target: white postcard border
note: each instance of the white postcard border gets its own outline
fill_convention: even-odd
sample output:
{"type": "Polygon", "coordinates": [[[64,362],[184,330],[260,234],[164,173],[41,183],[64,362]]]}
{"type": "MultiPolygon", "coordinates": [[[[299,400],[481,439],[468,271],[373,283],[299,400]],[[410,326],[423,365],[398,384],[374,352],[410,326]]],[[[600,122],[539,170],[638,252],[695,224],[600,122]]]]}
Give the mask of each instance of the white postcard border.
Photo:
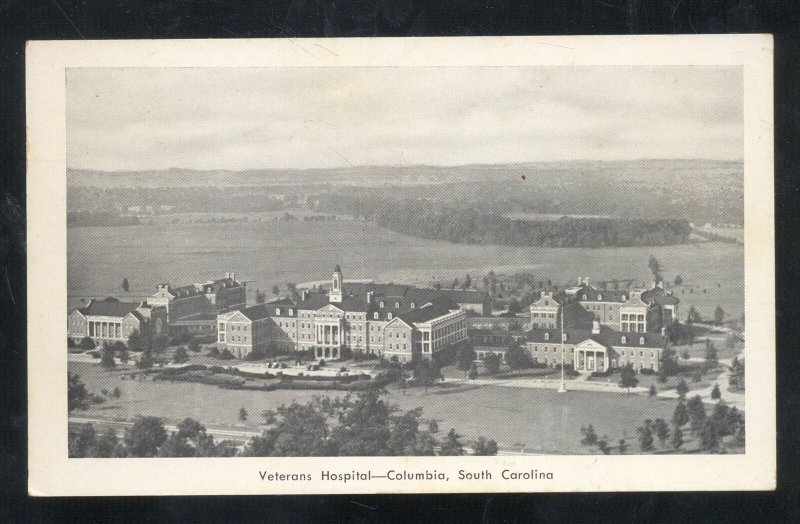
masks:
{"type": "Polygon", "coordinates": [[[28,275],[28,339],[29,493],[37,496],[90,495],[397,493],[718,490],[774,490],[776,475],[775,328],[773,162],[772,39],[770,35],[698,35],[692,36],[603,36],[347,39],[202,40],[29,42],[26,50],[28,275]],[[66,236],[65,69],[76,67],[326,67],[401,66],[559,66],[665,65],[742,66],[744,74],[745,306],[748,351],[746,453],[739,455],[421,457],[68,459],[65,332],[51,327],[55,318],[66,324],[66,236]],[[386,471],[443,471],[450,481],[392,481],[385,479],[346,482],[321,481],[322,469],[335,473],[362,471],[384,476],[386,471]],[[500,474],[503,470],[553,472],[553,480],[504,481],[500,474]],[[313,481],[261,481],[259,470],[280,473],[312,473],[313,481]],[[491,481],[458,481],[459,469],[474,471],[487,469],[495,473],[491,481]]]}

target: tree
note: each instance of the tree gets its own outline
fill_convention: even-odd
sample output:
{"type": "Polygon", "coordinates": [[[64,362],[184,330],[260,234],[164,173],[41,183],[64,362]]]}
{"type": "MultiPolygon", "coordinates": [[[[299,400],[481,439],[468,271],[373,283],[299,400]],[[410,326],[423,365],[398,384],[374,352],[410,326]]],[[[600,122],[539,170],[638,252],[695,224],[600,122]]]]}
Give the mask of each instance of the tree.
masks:
{"type": "Polygon", "coordinates": [[[475,380],[478,376],[478,372],[476,364],[473,362],[470,369],[468,373],[468,378],[471,380],[475,380]]]}
{"type": "Polygon", "coordinates": [[[721,325],[724,321],[725,313],[723,309],[720,305],[718,305],[715,310],[714,314],[715,322],[717,325],[721,325]]]}
{"type": "MultiPolygon", "coordinates": [[[[690,324],[702,322],[702,318],[699,313],[694,307],[695,306],[690,306],[687,315],[687,324],[690,324]]],[[[690,288],[690,292],[692,291],[690,288]]]]}
{"type": "Polygon", "coordinates": [[[651,385],[649,389],[649,393],[648,393],[650,397],[656,397],[657,395],[657,390],[655,386],[656,385],[651,385]]]}
{"type": "Polygon", "coordinates": [[[620,378],[619,387],[627,389],[627,393],[630,393],[630,388],[637,386],[639,382],[631,365],[632,364],[628,364],[621,369],[621,374],[620,378]]]}
{"type": "Polygon", "coordinates": [[[707,339],[706,341],[705,356],[705,364],[706,368],[710,369],[716,367],[718,363],[716,346],[714,344],[711,340],[707,339]]]}
{"type": "Polygon", "coordinates": [[[463,371],[466,379],[468,371],[472,369],[476,355],[472,347],[467,344],[460,346],[457,352],[456,357],[457,368],[463,371]]]}
{"type": "Polygon", "coordinates": [[[457,289],[459,286],[459,279],[457,278],[455,278],[452,283],[451,288],[453,289],[457,289]]]}
{"type": "Polygon", "coordinates": [[[85,409],[88,405],[90,397],[84,383],[80,380],[80,376],[77,374],[68,373],[68,411],[71,412],[76,409],[85,409]]]}
{"type": "Polygon", "coordinates": [[[435,360],[427,361],[429,360],[420,359],[414,367],[413,375],[415,383],[425,388],[425,392],[427,395],[428,388],[438,380],[444,379],[438,364],[435,360]]]}
{"type": "Polygon", "coordinates": [[[684,349],[682,353],[682,358],[685,360],[687,360],[691,358],[690,354],[688,350],[689,349],[684,349]]]}
{"type": "Polygon", "coordinates": [[[89,350],[93,349],[97,346],[96,345],[93,339],[88,336],[86,336],[81,339],[79,346],[81,350],[89,350]]]}
{"type": "Polygon", "coordinates": [[[718,450],[721,442],[721,437],[716,427],[710,420],[706,419],[702,423],[699,429],[700,439],[700,449],[703,451],[709,451],[713,452],[718,450]]]}
{"type": "Polygon", "coordinates": [[[696,436],[702,428],[707,416],[705,411],[705,407],[699,395],[696,395],[687,402],[687,410],[689,417],[689,422],[692,433],[696,436]]]}
{"type": "Polygon", "coordinates": [[[721,398],[721,394],[720,389],[718,384],[715,384],[711,392],[711,398],[715,400],[719,400],[721,398]]]}
{"type": "Polygon", "coordinates": [[[176,350],[173,357],[173,361],[177,364],[183,363],[188,361],[189,357],[186,351],[183,346],[179,346],[176,350]]]}
{"type": "Polygon", "coordinates": [[[660,443],[660,447],[664,448],[667,441],[670,435],[669,427],[667,423],[664,419],[659,418],[655,420],[653,426],[653,430],[660,443]]]}
{"type": "Polygon", "coordinates": [[[138,330],[134,329],[130,334],[128,338],[127,344],[130,349],[134,351],[143,351],[148,349],[148,344],[144,337],[140,334],[138,330]]]}
{"type": "Polygon", "coordinates": [[[645,426],[640,426],[637,430],[639,443],[641,451],[649,451],[653,449],[653,442],[654,444],[653,433],[649,421],[646,421],[645,426]]]}
{"type": "Polygon", "coordinates": [[[436,420],[430,420],[428,424],[428,429],[429,433],[434,434],[438,433],[439,429],[438,424],[436,420]]]}
{"type": "Polygon", "coordinates": [[[463,445],[461,441],[462,435],[456,433],[455,429],[451,428],[440,447],[440,455],[446,456],[463,455],[463,445]]]}
{"type": "Polygon", "coordinates": [[[104,458],[121,457],[125,456],[125,449],[120,443],[116,431],[112,428],[108,428],[96,441],[94,446],[90,449],[90,456],[100,458],[104,458]]]}
{"type": "Polygon", "coordinates": [[[597,442],[598,438],[593,425],[589,424],[588,426],[582,426],[580,430],[582,437],[580,443],[585,446],[594,446],[597,442]]]}
{"type": "Polygon", "coordinates": [[[625,454],[626,451],[628,447],[627,443],[624,439],[620,439],[618,443],[618,447],[620,455],[621,454],[625,454]]]}
{"type": "Polygon", "coordinates": [[[671,436],[670,443],[673,449],[677,450],[681,447],[684,442],[683,437],[683,433],[680,427],[676,426],[673,430],[671,436]]]}
{"type": "Polygon", "coordinates": [[[188,344],[188,349],[196,353],[200,351],[200,344],[197,338],[192,337],[189,341],[188,344]]]}
{"type": "Polygon", "coordinates": [[[685,380],[686,379],[682,379],[676,387],[676,391],[680,399],[684,399],[689,390],[689,387],[685,380]]]}
{"type": "Polygon", "coordinates": [[[682,400],[677,404],[673,414],[672,421],[673,425],[677,427],[683,426],[688,423],[689,419],[687,408],[685,402],[682,400]]]}
{"type": "Polygon", "coordinates": [[[112,396],[115,398],[120,398],[122,394],[121,390],[117,385],[112,392],[112,396]]]}
{"type": "Polygon", "coordinates": [[[473,444],[474,453],[473,454],[477,456],[493,456],[497,455],[498,449],[496,441],[492,439],[488,439],[488,440],[484,437],[479,437],[473,444]]]}
{"type": "Polygon", "coordinates": [[[128,279],[127,278],[123,278],[121,286],[123,290],[123,291],[128,292],[130,288],[128,279]]]}
{"type": "Polygon", "coordinates": [[[102,355],[100,365],[106,368],[112,368],[116,366],[114,358],[114,350],[109,344],[104,344],[102,351],[102,355]]]}
{"type": "Polygon", "coordinates": [[[526,351],[518,344],[515,344],[509,348],[506,354],[506,361],[511,369],[523,369],[532,367],[533,361],[526,351]]]}
{"type": "Polygon", "coordinates": [[[660,264],[656,258],[652,254],[649,260],[648,265],[653,275],[654,281],[658,282],[662,280],[661,273],[661,268],[660,264]]]}
{"type": "Polygon", "coordinates": [[[248,416],[248,413],[244,407],[241,407],[239,411],[239,420],[243,422],[247,420],[248,416]]]}
{"type": "Polygon", "coordinates": [[[255,295],[255,300],[257,304],[265,303],[266,299],[266,293],[265,293],[259,289],[257,289],[255,295]]]}
{"type": "Polygon", "coordinates": [[[679,367],[677,353],[668,341],[665,347],[661,352],[659,363],[659,373],[664,375],[665,377],[675,375],[678,371],[679,367]]]}
{"type": "Polygon", "coordinates": [[[70,434],[68,444],[68,456],[72,458],[81,458],[91,456],[91,449],[96,445],[96,434],[93,426],[90,422],[82,425],[80,430],[76,433],[70,434]]]}
{"type": "Polygon", "coordinates": [[[683,280],[681,276],[682,275],[676,275],[674,279],[674,282],[675,286],[679,286],[683,284],[683,280]]]}
{"type": "Polygon", "coordinates": [[[611,449],[608,445],[608,440],[609,440],[607,435],[604,435],[597,440],[596,444],[599,450],[605,455],[610,455],[611,449]]]}
{"type": "Polygon", "coordinates": [[[152,344],[152,349],[155,354],[160,354],[164,352],[168,346],[169,342],[169,337],[165,334],[162,333],[153,337],[152,344]]]}
{"type": "Polygon", "coordinates": [[[737,358],[739,357],[734,357],[729,368],[730,372],[729,379],[729,386],[737,391],[745,389],[745,361],[737,358]]]}
{"type": "Polygon", "coordinates": [[[273,285],[272,290],[273,295],[277,295],[276,296],[280,294],[280,289],[278,285],[273,285]]]}
{"type": "Polygon", "coordinates": [[[154,362],[151,354],[149,350],[143,352],[136,364],[136,367],[140,369],[148,369],[152,367],[154,362]]]}
{"type": "Polygon", "coordinates": [[[130,454],[135,457],[154,457],[158,452],[158,448],[167,440],[167,433],[160,418],[147,416],[137,416],[132,427],[127,430],[125,437],[126,446],[130,454]]]}
{"type": "Polygon", "coordinates": [[[466,274],[462,284],[463,289],[466,290],[470,289],[472,286],[472,279],[470,275],[466,274]]]}
{"type": "Polygon", "coordinates": [[[500,358],[497,354],[491,353],[485,357],[483,361],[484,366],[487,371],[487,373],[491,375],[495,374],[499,371],[500,363],[500,358]]]}

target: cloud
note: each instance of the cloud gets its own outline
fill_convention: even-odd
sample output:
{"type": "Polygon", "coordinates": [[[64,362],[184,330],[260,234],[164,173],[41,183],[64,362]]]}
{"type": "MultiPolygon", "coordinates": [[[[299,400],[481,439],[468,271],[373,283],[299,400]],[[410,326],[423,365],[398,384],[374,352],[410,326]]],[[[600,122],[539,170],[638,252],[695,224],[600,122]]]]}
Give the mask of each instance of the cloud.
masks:
{"type": "Polygon", "coordinates": [[[690,67],[451,67],[380,68],[73,69],[67,73],[67,154],[70,167],[116,170],[179,167],[214,169],[333,167],[355,165],[420,163],[438,165],[574,159],[679,158],[742,159],[742,77],[740,68],[690,67]]]}

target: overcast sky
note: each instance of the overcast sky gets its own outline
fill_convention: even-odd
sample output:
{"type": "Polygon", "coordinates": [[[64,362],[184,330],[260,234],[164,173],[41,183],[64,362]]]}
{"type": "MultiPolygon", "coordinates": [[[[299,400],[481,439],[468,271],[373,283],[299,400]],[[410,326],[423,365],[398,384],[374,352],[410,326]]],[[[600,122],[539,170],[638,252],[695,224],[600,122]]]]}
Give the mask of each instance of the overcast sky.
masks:
{"type": "Polygon", "coordinates": [[[678,67],[526,68],[431,68],[359,68],[69,69],[67,75],[67,162],[69,167],[114,170],[162,169],[172,167],[217,169],[336,167],[355,165],[448,165],[581,159],[694,158],[741,160],[743,152],[742,119],[742,77],[740,68],[678,67]]]}

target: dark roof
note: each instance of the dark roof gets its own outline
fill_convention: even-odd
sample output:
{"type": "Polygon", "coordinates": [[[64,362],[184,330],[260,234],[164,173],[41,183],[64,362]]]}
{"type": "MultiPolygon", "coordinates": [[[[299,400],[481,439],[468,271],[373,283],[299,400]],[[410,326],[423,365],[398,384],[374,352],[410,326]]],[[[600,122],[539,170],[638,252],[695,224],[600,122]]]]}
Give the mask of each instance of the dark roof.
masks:
{"type": "Polygon", "coordinates": [[[309,292],[305,300],[303,300],[297,305],[298,309],[309,310],[316,310],[330,303],[328,297],[327,293],[313,292],[309,292]]]}
{"type": "Polygon", "coordinates": [[[134,312],[141,303],[127,302],[123,302],[111,297],[100,300],[91,300],[87,306],[78,310],[85,315],[120,317],[124,317],[129,313],[134,312]]]}
{"type": "Polygon", "coordinates": [[[256,305],[247,307],[238,311],[244,315],[251,321],[261,320],[265,318],[269,318],[270,316],[268,308],[266,304],[258,304],[256,305]]]}
{"type": "MultiPolygon", "coordinates": [[[[609,348],[613,346],[652,348],[664,348],[664,337],[659,333],[623,332],[612,329],[607,326],[600,326],[600,333],[592,333],[592,329],[584,329],[568,328],[564,330],[567,336],[565,343],[572,345],[591,339],[609,348]],[[640,337],[644,337],[644,344],[640,344],[640,337]],[[627,341],[622,342],[623,335],[627,341]]],[[[544,343],[561,342],[561,329],[534,329],[528,332],[527,341],[537,343],[544,343]],[[545,333],[549,333],[549,340],[545,340],[545,333]]]]}
{"type": "Polygon", "coordinates": [[[200,313],[169,320],[171,325],[192,324],[198,322],[211,322],[215,321],[217,317],[217,313],[200,313]]]}
{"type": "Polygon", "coordinates": [[[600,297],[602,297],[602,302],[618,302],[620,303],[625,302],[629,295],[628,291],[618,290],[600,290],[591,286],[584,284],[577,293],[578,300],[595,301],[600,301],[600,297]],[[587,295],[585,300],[582,295],[587,295]]]}
{"type": "Polygon", "coordinates": [[[486,292],[473,290],[443,289],[439,290],[427,288],[412,288],[411,293],[420,296],[426,296],[430,297],[439,296],[444,296],[459,304],[465,303],[476,304],[483,304],[490,298],[486,292]]]}
{"type": "Polygon", "coordinates": [[[474,346],[473,349],[475,351],[480,351],[501,352],[505,352],[509,350],[509,346],[474,346]]]}
{"type": "Polygon", "coordinates": [[[423,323],[442,316],[448,313],[452,310],[458,309],[458,305],[451,300],[445,297],[440,297],[435,299],[429,304],[417,309],[412,310],[399,316],[400,319],[408,323],[423,323]]]}
{"type": "Polygon", "coordinates": [[[338,263],[335,267],[334,271],[337,272],[341,272],[341,269],[339,264],[338,263]]]}
{"type": "Polygon", "coordinates": [[[213,292],[214,293],[218,293],[222,289],[236,287],[240,287],[243,285],[241,283],[231,278],[227,277],[225,278],[216,280],[210,283],[201,284],[203,287],[205,293],[213,292]]]}

